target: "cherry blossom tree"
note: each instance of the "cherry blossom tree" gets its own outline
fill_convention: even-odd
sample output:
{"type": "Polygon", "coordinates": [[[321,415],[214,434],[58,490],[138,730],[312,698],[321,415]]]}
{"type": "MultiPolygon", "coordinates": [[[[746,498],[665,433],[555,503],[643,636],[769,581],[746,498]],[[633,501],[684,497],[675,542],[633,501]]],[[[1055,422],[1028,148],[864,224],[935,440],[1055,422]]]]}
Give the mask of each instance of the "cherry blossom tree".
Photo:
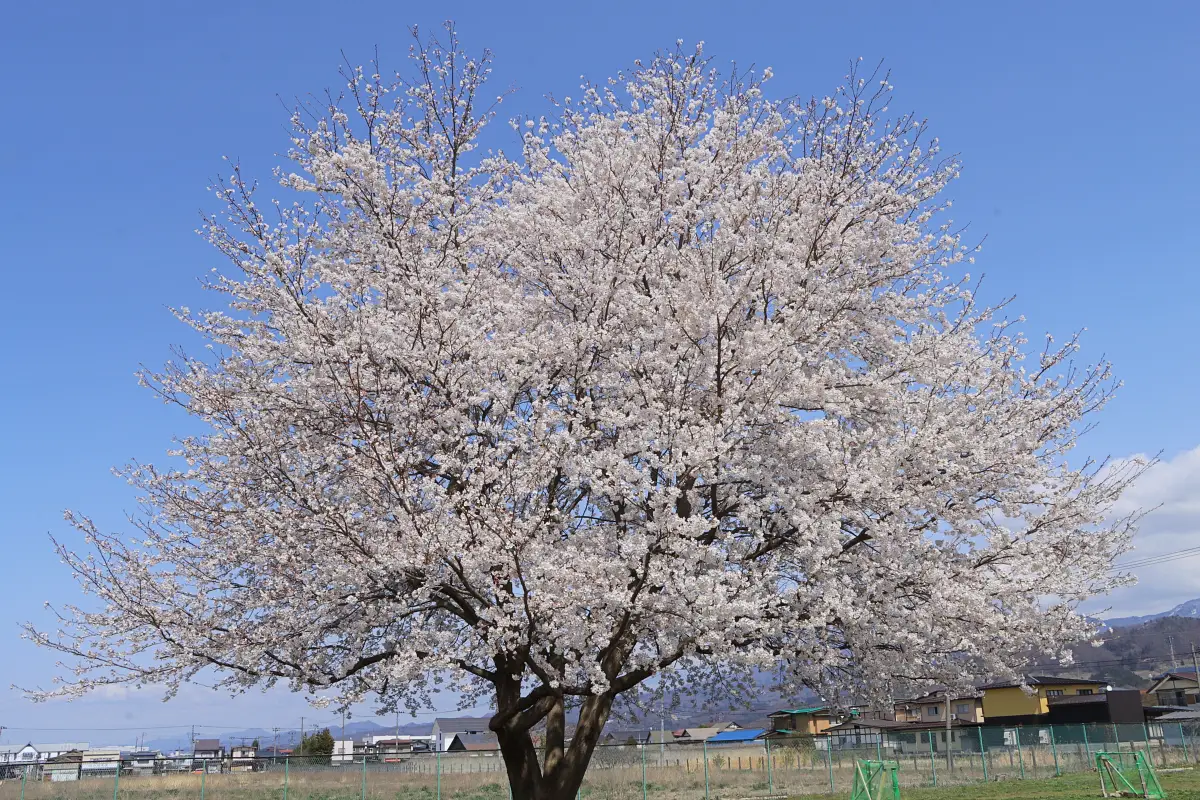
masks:
{"type": "Polygon", "coordinates": [[[888,697],[898,682],[961,684],[975,676],[1014,676],[1030,653],[1056,652],[1091,632],[1077,605],[1126,579],[1111,569],[1137,522],[1107,512],[1142,466],[1066,460],[1113,387],[1107,364],[1075,367],[1076,340],[1032,350],[998,309],[981,306],[960,267],[971,255],[945,217],[944,191],[958,171],[914,115],[887,116],[888,78],[855,74],[831,96],[802,102],[764,95],[771,70],[720,76],[698,49],[677,48],[556,104],[555,116],[515,122],[521,155],[483,154],[479,140],[498,103],[483,94],[489,58],[468,59],[454,43],[417,45],[411,80],[350,71],[346,95],[295,115],[290,166],[277,174],[281,200],[263,206],[239,168],[217,188],[228,213],[206,221],[205,234],[232,265],[212,282],[227,310],[178,314],[212,346],[202,357],[181,356],[145,381],[204,425],[205,434],[180,439],[169,468],[135,464],[124,472],[144,500],[134,535],[107,532],[72,514],[91,547],[58,549],[94,602],[60,610],[61,630],[26,629],[35,641],[68,654],[66,678],[44,695],[76,695],[114,682],[177,687],[212,669],[233,692],[282,683],[344,704],[375,696],[385,709],[420,708],[442,690],[493,703],[496,733],[516,800],[573,797],[608,717],[623,703],[680,686],[726,690],[757,670],[780,669],[789,685],[888,697]]]}

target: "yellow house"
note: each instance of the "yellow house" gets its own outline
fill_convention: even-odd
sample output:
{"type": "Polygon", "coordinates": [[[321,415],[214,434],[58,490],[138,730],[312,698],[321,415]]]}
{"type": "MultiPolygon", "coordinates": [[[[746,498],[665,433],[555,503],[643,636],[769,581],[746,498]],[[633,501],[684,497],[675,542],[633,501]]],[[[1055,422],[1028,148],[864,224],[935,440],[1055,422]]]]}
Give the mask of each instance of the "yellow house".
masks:
{"type": "Polygon", "coordinates": [[[772,723],[772,728],[769,735],[777,736],[798,735],[814,735],[822,733],[833,725],[840,721],[840,717],[827,707],[819,706],[777,711],[769,715],[772,723]]]}
{"type": "Polygon", "coordinates": [[[1025,720],[1032,721],[1037,717],[1049,714],[1049,698],[1059,696],[1100,694],[1106,691],[1106,682],[1077,678],[1030,676],[1025,679],[1029,692],[1018,682],[1006,682],[990,684],[978,687],[982,693],[982,713],[987,721],[1000,723],[1006,720],[1013,722],[1025,720]]]}
{"type": "Polygon", "coordinates": [[[904,722],[933,724],[945,722],[947,711],[951,716],[951,721],[974,724],[982,724],[985,718],[981,698],[974,695],[952,695],[948,704],[945,690],[938,690],[910,700],[898,701],[894,706],[893,719],[904,722]]]}

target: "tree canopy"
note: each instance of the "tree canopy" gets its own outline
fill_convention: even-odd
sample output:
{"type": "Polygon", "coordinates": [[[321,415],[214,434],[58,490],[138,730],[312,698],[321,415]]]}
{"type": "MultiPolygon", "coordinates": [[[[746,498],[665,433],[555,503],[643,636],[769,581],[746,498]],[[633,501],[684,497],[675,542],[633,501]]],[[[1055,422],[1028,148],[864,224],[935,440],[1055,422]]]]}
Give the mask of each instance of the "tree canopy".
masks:
{"type": "Polygon", "coordinates": [[[208,428],[178,443],[179,466],[132,465],[125,473],[144,497],[135,535],[107,532],[75,515],[93,550],[59,549],[98,606],[65,608],[58,635],[28,629],[35,640],[78,659],[60,694],[125,682],[178,685],[213,668],[233,691],[280,682],[346,703],[375,695],[385,709],[426,706],[437,688],[489,699],[515,799],[571,797],[615,703],[644,687],[728,688],[759,669],[779,670],[790,684],[886,697],[897,681],[959,683],[974,675],[1016,675],[1022,654],[1060,649],[1090,632],[1077,603],[1125,580],[1111,565],[1127,549],[1134,519],[1106,516],[1139,464],[1067,463],[1068,453],[1113,389],[1108,364],[1074,365],[1075,339],[1032,351],[1002,310],[980,306],[961,267],[971,254],[946,216],[945,188],[959,172],[914,114],[887,115],[888,77],[855,73],[834,94],[805,101],[768,99],[770,71],[720,76],[699,49],[675,48],[559,103],[554,117],[515,121],[520,154],[479,153],[480,135],[496,111],[484,93],[489,57],[468,58],[453,43],[416,46],[413,75],[389,80],[359,69],[325,109],[296,111],[289,168],[279,173],[281,201],[262,204],[239,168],[217,188],[227,214],[207,220],[204,233],[232,264],[211,285],[228,309],[179,315],[213,346],[204,356],[182,356],[145,380],[208,428]],[[579,714],[569,746],[564,736],[568,708],[579,714]]]}

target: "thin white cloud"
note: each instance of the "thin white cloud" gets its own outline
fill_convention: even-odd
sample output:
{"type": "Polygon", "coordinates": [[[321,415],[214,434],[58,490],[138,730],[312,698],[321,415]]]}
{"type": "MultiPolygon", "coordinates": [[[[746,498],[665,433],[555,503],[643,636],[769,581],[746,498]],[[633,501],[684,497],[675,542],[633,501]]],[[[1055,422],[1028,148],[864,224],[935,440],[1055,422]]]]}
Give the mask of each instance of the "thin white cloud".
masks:
{"type": "MultiPolygon", "coordinates": [[[[1124,514],[1140,509],[1149,511],[1141,523],[1134,543],[1136,549],[1121,559],[1128,562],[1200,545],[1200,446],[1155,464],[1121,498],[1115,513],[1124,514]]],[[[1165,611],[1180,603],[1200,596],[1200,555],[1133,569],[1139,580],[1136,585],[1120,589],[1092,606],[1096,609],[1111,606],[1108,616],[1143,615],[1165,611]]]]}

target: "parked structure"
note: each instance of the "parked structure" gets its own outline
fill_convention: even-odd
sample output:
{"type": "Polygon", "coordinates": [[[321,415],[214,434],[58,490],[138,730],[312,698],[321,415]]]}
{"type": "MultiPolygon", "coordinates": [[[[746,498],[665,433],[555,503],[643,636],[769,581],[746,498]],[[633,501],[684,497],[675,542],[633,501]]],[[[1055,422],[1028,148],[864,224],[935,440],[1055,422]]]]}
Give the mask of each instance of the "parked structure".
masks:
{"type": "Polygon", "coordinates": [[[42,780],[53,782],[66,782],[79,780],[80,776],[83,753],[77,749],[48,759],[42,767],[42,780]]]}
{"type": "Polygon", "coordinates": [[[210,773],[219,773],[223,771],[222,766],[225,755],[225,750],[218,739],[199,739],[195,741],[192,755],[194,768],[204,770],[210,773]]]}
{"type": "Polygon", "coordinates": [[[239,745],[231,747],[230,760],[230,772],[251,772],[256,770],[258,762],[257,757],[257,748],[250,745],[239,745]]]}

